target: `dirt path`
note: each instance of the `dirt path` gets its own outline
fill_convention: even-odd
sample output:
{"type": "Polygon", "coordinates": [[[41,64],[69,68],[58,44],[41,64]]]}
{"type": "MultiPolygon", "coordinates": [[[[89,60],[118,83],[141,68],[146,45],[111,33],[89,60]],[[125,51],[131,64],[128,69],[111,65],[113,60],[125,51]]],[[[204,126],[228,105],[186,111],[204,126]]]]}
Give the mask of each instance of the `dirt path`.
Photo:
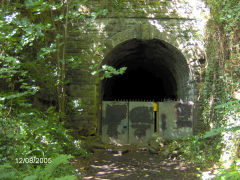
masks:
{"type": "Polygon", "coordinates": [[[159,155],[154,154],[150,154],[147,150],[143,149],[139,149],[131,150],[127,149],[123,150],[112,150],[99,150],[95,152],[84,166],[85,174],[82,180],[110,180],[115,179],[138,180],[143,180],[147,179],[152,180],[195,180],[198,172],[193,168],[188,166],[182,162],[177,161],[179,160],[164,159],[166,160],[161,159],[159,155]]]}

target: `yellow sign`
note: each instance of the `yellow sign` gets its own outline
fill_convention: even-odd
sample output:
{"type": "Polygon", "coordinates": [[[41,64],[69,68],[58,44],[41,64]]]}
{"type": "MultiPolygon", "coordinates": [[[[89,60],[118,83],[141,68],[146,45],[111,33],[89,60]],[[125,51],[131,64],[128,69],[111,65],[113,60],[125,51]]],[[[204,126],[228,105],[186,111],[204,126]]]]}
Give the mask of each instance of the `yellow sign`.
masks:
{"type": "Polygon", "coordinates": [[[155,101],[153,104],[153,111],[157,111],[157,107],[158,109],[157,104],[155,101]]]}

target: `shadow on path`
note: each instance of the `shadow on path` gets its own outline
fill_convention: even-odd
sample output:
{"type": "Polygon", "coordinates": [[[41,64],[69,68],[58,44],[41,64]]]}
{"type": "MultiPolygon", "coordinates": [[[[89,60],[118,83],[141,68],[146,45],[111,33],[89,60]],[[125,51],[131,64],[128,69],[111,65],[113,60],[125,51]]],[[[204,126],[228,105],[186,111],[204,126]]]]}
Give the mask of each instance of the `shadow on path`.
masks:
{"type": "Polygon", "coordinates": [[[159,156],[160,155],[152,154],[143,149],[139,149],[137,150],[127,150],[123,151],[105,150],[99,150],[95,152],[93,156],[92,155],[84,169],[86,173],[82,180],[110,180],[115,179],[138,180],[144,179],[157,180],[192,180],[197,179],[196,174],[198,173],[195,169],[188,166],[184,163],[177,160],[173,160],[169,159],[162,160],[159,156]]]}

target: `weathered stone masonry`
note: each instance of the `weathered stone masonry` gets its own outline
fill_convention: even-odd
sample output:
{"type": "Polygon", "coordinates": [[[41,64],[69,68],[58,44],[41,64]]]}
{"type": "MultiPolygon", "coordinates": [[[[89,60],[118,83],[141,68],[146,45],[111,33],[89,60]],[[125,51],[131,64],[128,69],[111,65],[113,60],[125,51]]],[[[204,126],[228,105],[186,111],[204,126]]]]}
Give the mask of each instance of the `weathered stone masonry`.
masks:
{"type": "MultiPolygon", "coordinates": [[[[100,81],[99,77],[91,75],[91,71],[88,67],[101,60],[100,64],[108,64],[117,67],[129,65],[130,69],[134,67],[138,59],[145,59],[149,64],[153,63],[155,67],[159,67],[159,73],[157,68],[148,70],[153,71],[160,76],[168,76],[169,72],[176,81],[177,90],[176,94],[178,99],[186,101],[192,101],[194,104],[194,131],[196,132],[200,125],[198,114],[198,88],[201,81],[201,73],[204,67],[205,52],[204,43],[204,28],[208,11],[205,7],[205,4],[199,0],[162,0],[158,1],[152,0],[142,0],[130,1],[124,0],[120,1],[98,0],[91,0],[80,10],[87,13],[98,8],[103,9],[108,9],[108,15],[99,17],[95,20],[92,29],[87,32],[82,32],[81,27],[81,23],[75,25],[75,27],[69,35],[68,46],[68,54],[78,56],[83,60],[80,66],[68,73],[70,82],[68,90],[69,95],[75,98],[80,98],[84,104],[82,112],[77,111],[71,115],[72,124],[76,131],[80,135],[90,135],[97,134],[101,124],[100,122],[101,112],[100,108],[102,99],[105,94],[111,91],[106,88],[111,80],[100,81]],[[82,50],[90,51],[93,46],[105,46],[104,51],[94,52],[95,56],[86,55],[82,50]],[[140,47],[144,47],[144,52],[139,50],[140,47]]],[[[162,83],[167,85],[167,81],[162,83]]],[[[137,64],[141,63],[140,60],[137,64]]]]}

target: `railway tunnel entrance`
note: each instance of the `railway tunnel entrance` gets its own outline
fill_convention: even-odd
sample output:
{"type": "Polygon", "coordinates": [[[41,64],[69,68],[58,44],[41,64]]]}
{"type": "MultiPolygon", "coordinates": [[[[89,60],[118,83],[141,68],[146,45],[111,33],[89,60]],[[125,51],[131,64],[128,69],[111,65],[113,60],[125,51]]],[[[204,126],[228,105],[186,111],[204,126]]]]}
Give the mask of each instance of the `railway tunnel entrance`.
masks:
{"type": "Polygon", "coordinates": [[[127,67],[126,72],[122,75],[115,76],[109,79],[105,79],[102,83],[102,134],[105,141],[110,138],[123,143],[136,143],[140,141],[146,142],[154,132],[166,137],[181,136],[192,131],[191,109],[190,105],[184,103],[188,96],[189,86],[188,87],[189,69],[186,60],[179,50],[167,43],[158,39],[146,40],[132,39],[116,46],[105,58],[103,64],[111,65],[116,68],[127,67]],[[182,105],[179,112],[180,104],[182,105]]]}
{"type": "Polygon", "coordinates": [[[134,57],[137,58],[130,61],[126,61],[122,66],[126,66],[127,68],[126,72],[122,75],[114,77],[106,81],[106,85],[103,100],[132,100],[153,101],[162,101],[165,99],[177,99],[177,86],[176,81],[170,70],[166,66],[157,64],[153,61],[149,60],[149,61],[143,57],[134,57]]]}

